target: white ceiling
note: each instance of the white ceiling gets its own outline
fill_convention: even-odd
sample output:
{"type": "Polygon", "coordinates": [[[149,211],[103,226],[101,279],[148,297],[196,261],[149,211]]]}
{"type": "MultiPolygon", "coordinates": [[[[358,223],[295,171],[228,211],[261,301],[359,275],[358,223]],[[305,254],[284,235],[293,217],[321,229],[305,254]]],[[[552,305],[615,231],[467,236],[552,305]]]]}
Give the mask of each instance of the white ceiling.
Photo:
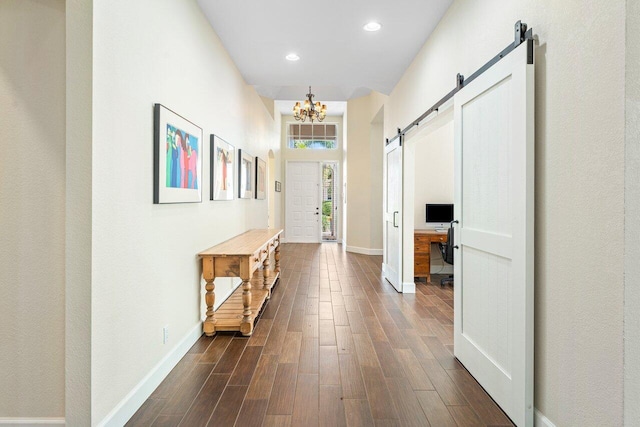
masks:
{"type": "Polygon", "coordinates": [[[199,4],[247,83],[254,86],[260,95],[279,100],[303,100],[310,84],[316,101],[343,101],[368,94],[372,90],[389,94],[448,8],[453,0],[328,0],[315,2],[283,0],[198,0],[199,4]],[[379,32],[365,32],[362,27],[371,20],[383,24],[379,32]],[[284,57],[293,51],[301,57],[297,62],[287,61],[284,57]]]}

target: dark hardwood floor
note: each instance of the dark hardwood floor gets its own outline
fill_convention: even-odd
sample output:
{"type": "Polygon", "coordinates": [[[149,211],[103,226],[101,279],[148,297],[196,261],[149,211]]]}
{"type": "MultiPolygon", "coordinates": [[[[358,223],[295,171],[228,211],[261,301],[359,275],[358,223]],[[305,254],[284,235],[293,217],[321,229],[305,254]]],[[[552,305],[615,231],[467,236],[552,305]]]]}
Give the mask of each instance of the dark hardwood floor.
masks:
{"type": "Polygon", "coordinates": [[[381,257],[360,255],[342,252],[342,245],[328,244],[283,244],[282,249],[282,276],[259,320],[251,338],[229,333],[219,333],[213,338],[202,336],[126,425],[133,426],[499,426],[513,425],[506,416],[453,356],[453,287],[419,283],[416,294],[398,294],[381,276],[381,257]]]}

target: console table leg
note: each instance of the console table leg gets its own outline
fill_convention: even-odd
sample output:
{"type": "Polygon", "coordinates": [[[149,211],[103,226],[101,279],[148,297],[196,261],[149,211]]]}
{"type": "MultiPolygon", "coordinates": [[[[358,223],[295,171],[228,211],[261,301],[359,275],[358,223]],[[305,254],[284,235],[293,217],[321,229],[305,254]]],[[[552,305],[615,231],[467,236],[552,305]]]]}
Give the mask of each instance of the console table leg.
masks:
{"type": "Polygon", "coordinates": [[[269,292],[267,298],[270,298],[270,292],[272,284],[268,284],[268,280],[270,275],[270,269],[269,271],[270,263],[270,258],[268,255],[265,260],[263,262],[263,289],[267,289],[269,292]]]}
{"type": "Polygon", "coordinates": [[[274,271],[277,273],[281,272],[280,271],[280,241],[278,238],[278,244],[275,249],[274,251],[275,265],[274,271]]]}
{"type": "Polygon", "coordinates": [[[213,259],[203,258],[203,277],[206,282],[205,291],[206,289],[205,300],[207,306],[206,317],[203,326],[203,331],[207,336],[211,336],[215,335],[215,328],[216,322],[214,309],[215,299],[215,293],[213,259]]]}
{"type": "Polygon", "coordinates": [[[241,321],[240,328],[241,333],[245,336],[249,336],[252,334],[253,326],[253,322],[251,318],[252,313],[250,308],[252,299],[251,292],[251,283],[249,278],[243,278],[243,284],[242,282],[243,290],[242,298],[243,300],[243,317],[241,321]]]}

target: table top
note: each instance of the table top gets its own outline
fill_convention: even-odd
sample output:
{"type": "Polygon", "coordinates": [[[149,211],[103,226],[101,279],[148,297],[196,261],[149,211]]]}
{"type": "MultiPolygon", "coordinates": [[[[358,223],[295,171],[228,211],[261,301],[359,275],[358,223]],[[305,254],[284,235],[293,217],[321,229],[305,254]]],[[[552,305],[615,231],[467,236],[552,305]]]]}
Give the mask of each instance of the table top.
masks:
{"type": "Polygon", "coordinates": [[[437,231],[434,229],[414,229],[414,233],[416,234],[431,235],[444,235],[448,234],[446,229],[442,231],[437,231]]]}
{"type": "Polygon", "coordinates": [[[253,229],[241,234],[199,253],[198,256],[202,257],[207,256],[234,256],[251,255],[268,241],[282,233],[283,229],[253,229]]]}

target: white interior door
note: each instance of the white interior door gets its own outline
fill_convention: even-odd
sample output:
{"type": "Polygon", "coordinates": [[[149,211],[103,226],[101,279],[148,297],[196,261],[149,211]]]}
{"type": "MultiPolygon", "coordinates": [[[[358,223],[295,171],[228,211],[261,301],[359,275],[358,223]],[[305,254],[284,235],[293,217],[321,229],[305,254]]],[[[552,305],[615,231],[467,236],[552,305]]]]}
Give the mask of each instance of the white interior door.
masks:
{"type": "Polygon", "coordinates": [[[384,241],[384,261],[383,270],[385,277],[394,287],[397,291],[402,292],[402,280],[401,276],[402,266],[402,230],[401,226],[402,222],[402,151],[401,138],[398,138],[385,147],[384,168],[384,206],[385,206],[383,235],[384,241]]]}
{"type": "Polygon", "coordinates": [[[454,268],[455,287],[454,296],[454,354],[513,421],[519,426],[533,426],[533,319],[534,160],[533,127],[534,109],[534,65],[528,63],[527,42],[523,44],[455,95],[454,100],[455,146],[455,218],[459,220],[454,239],[459,249],[455,251],[454,268]]]}
{"type": "Polygon", "coordinates": [[[321,238],[320,216],[320,164],[316,162],[288,162],[286,174],[286,217],[285,234],[288,242],[307,243],[319,243],[321,238]]]}

